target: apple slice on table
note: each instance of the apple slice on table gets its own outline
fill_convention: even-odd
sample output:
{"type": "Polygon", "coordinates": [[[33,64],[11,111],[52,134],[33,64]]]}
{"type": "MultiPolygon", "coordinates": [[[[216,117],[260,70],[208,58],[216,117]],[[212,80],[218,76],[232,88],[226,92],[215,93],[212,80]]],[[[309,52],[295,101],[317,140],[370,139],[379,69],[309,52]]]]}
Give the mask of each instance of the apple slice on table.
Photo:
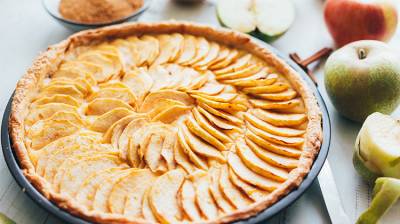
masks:
{"type": "Polygon", "coordinates": [[[376,180],[375,185],[373,191],[373,199],[371,203],[369,208],[363,213],[361,215],[355,224],[373,224],[377,223],[380,218],[395,204],[400,197],[400,180],[398,179],[387,177],[381,177],[376,180]]]}
{"type": "Polygon", "coordinates": [[[293,22],[295,17],[295,9],[293,3],[289,0],[237,0],[233,1],[229,0],[219,0],[217,6],[217,15],[220,22],[223,25],[238,31],[250,34],[265,41],[272,41],[276,39],[287,31],[293,22]]]}

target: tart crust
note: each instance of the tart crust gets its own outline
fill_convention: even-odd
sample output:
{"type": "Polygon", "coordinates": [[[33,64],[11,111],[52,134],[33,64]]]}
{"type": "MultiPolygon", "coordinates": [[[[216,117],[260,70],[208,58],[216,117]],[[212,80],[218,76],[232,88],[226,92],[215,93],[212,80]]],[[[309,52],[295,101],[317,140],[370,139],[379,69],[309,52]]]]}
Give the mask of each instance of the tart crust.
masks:
{"type": "Polygon", "coordinates": [[[304,102],[307,113],[308,122],[303,150],[297,167],[290,174],[288,179],[264,199],[256,202],[244,208],[222,216],[215,220],[211,220],[207,223],[225,223],[248,218],[255,215],[273,204],[294,189],[299,186],[303,179],[307,175],[320,148],[322,141],[321,113],[315,97],[302,78],[289,66],[282,60],[248,36],[231,30],[186,22],[161,22],[157,23],[130,23],[80,32],[57,44],[51,46],[44,52],[40,54],[17,84],[13,99],[9,125],[9,129],[12,140],[13,146],[22,168],[24,174],[35,187],[47,198],[61,208],[75,215],[94,222],[103,223],[148,223],[148,221],[137,218],[133,219],[117,214],[109,214],[89,211],[69,197],[56,193],[42,177],[35,173],[35,169],[30,159],[24,143],[24,120],[28,112],[29,103],[38,94],[38,83],[50,74],[55,71],[67,52],[80,46],[91,45],[106,40],[134,35],[166,33],[181,33],[207,37],[211,40],[250,52],[273,66],[287,78],[293,87],[301,96],[304,102]]]}

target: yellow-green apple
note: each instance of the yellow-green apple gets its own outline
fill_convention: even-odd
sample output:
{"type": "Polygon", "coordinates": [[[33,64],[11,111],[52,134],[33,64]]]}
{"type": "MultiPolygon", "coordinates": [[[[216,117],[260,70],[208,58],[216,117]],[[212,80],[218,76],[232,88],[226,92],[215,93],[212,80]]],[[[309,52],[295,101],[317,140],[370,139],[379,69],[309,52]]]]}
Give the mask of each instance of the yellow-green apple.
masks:
{"type": "Polygon", "coordinates": [[[400,104],[400,59],[396,53],[386,43],[374,40],[361,40],[349,44],[337,50],[328,58],[324,68],[325,78],[325,85],[329,98],[339,113],[348,118],[355,121],[362,121],[370,114],[374,112],[381,112],[389,115],[400,104]]]}
{"type": "Polygon", "coordinates": [[[387,42],[393,35],[397,26],[398,16],[396,8],[394,4],[394,0],[327,0],[325,4],[324,15],[325,21],[329,31],[335,41],[336,45],[340,47],[348,43],[359,40],[379,40],[387,42]]]}

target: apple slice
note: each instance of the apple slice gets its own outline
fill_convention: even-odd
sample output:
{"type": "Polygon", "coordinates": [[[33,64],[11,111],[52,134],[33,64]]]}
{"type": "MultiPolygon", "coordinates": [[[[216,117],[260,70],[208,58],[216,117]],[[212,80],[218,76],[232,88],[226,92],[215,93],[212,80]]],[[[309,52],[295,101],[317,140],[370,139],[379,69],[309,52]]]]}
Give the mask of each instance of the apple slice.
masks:
{"type": "Polygon", "coordinates": [[[115,175],[116,172],[119,172],[127,168],[118,167],[115,167],[111,168],[99,171],[92,174],[87,178],[85,180],[80,186],[79,189],[76,194],[75,198],[80,204],[84,206],[89,210],[93,209],[92,208],[93,201],[92,200],[94,197],[97,189],[99,185],[103,183],[103,181],[112,175],[115,175]]]}
{"type": "MultiPolygon", "coordinates": [[[[176,142],[175,141],[174,150],[174,159],[176,163],[177,164],[184,169],[187,173],[191,173],[195,172],[196,168],[194,166],[190,161],[190,159],[188,155],[187,156],[184,148],[183,150],[183,148],[179,142],[176,142]]],[[[178,140],[179,141],[179,137],[178,140]]]]}
{"type": "Polygon", "coordinates": [[[181,128],[184,137],[186,141],[193,151],[200,155],[214,159],[221,162],[226,162],[225,158],[222,156],[221,152],[207,143],[202,140],[198,137],[190,132],[188,128],[184,125],[182,125],[181,128]]]}
{"type": "Polygon", "coordinates": [[[397,202],[400,197],[400,180],[398,179],[387,177],[381,177],[376,180],[375,185],[373,191],[373,199],[371,203],[369,208],[360,216],[356,223],[357,224],[371,224],[378,223],[378,220],[397,202]]]}
{"type": "Polygon", "coordinates": [[[220,210],[225,213],[228,213],[234,210],[233,206],[226,200],[219,186],[219,182],[221,170],[219,166],[218,168],[213,166],[214,167],[211,167],[209,171],[210,179],[210,185],[209,190],[215,201],[220,210]]]}
{"type": "Polygon", "coordinates": [[[151,188],[150,188],[148,189],[147,189],[143,196],[142,202],[141,203],[141,207],[142,215],[145,219],[150,221],[154,223],[158,222],[150,207],[148,199],[151,188]]]}
{"type": "Polygon", "coordinates": [[[103,179],[103,182],[98,186],[94,195],[93,200],[92,208],[94,211],[103,212],[109,212],[109,209],[107,203],[110,194],[115,184],[126,176],[128,175],[136,169],[126,169],[124,170],[119,171],[112,173],[114,174],[107,175],[108,178],[103,179]]]}
{"type": "Polygon", "coordinates": [[[278,136],[290,137],[297,136],[302,136],[305,132],[304,130],[300,130],[292,128],[281,127],[277,127],[266,122],[260,119],[249,113],[244,113],[244,116],[245,120],[255,127],[272,134],[274,134],[278,136]]]}
{"type": "Polygon", "coordinates": [[[216,128],[212,125],[210,123],[196,108],[193,108],[192,113],[195,119],[198,123],[200,127],[207,131],[213,136],[219,140],[224,143],[227,143],[232,142],[232,139],[231,139],[224,133],[216,128]]]}
{"type": "Polygon", "coordinates": [[[253,109],[255,110],[251,110],[251,113],[256,116],[256,117],[273,125],[280,127],[291,126],[295,126],[303,124],[307,120],[307,116],[304,114],[284,114],[271,112],[266,110],[258,109],[253,109]]]}
{"type": "Polygon", "coordinates": [[[178,196],[177,195],[179,204],[183,211],[188,217],[191,221],[198,221],[202,220],[200,212],[197,205],[196,204],[196,193],[193,184],[190,180],[185,180],[179,191],[178,196]]]}
{"type": "Polygon", "coordinates": [[[97,98],[89,103],[86,109],[85,115],[101,115],[113,109],[120,107],[126,108],[133,111],[133,109],[130,105],[119,99],[109,98],[97,98]]]}
{"type": "Polygon", "coordinates": [[[279,182],[283,182],[287,180],[289,175],[287,171],[283,169],[275,167],[265,162],[256,155],[243,141],[244,140],[239,140],[236,144],[236,151],[238,155],[241,159],[244,164],[251,170],[256,173],[267,178],[275,180],[279,182]]]}
{"type": "Polygon", "coordinates": [[[247,196],[255,202],[259,200],[268,196],[269,192],[261,190],[257,188],[250,184],[249,184],[238,177],[230,167],[229,172],[229,178],[235,186],[236,186],[241,190],[246,193],[247,196]]]}
{"type": "Polygon", "coordinates": [[[128,109],[120,107],[114,109],[109,111],[98,117],[96,119],[90,126],[89,128],[94,131],[103,132],[105,133],[109,127],[111,127],[114,123],[123,118],[134,113],[134,112],[128,109]]]}
{"type": "Polygon", "coordinates": [[[228,160],[229,166],[235,173],[240,178],[246,182],[264,190],[268,191],[272,191],[276,189],[279,185],[280,183],[276,181],[269,179],[257,174],[248,168],[247,167],[242,161],[239,156],[238,156],[234,153],[230,152],[228,155],[228,160]]]}
{"type": "Polygon", "coordinates": [[[261,159],[268,163],[277,167],[280,167],[285,169],[289,169],[289,170],[297,167],[298,165],[298,160],[270,152],[269,151],[262,148],[255,143],[253,141],[246,137],[245,140],[250,149],[261,159]]]}
{"type": "Polygon", "coordinates": [[[295,9],[293,3],[289,0],[242,0],[238,1],[220,0],[217,6],[217,15],[221,24],[244,33],[249,33],[266,41],[274,40],[281,35],[286,32],[293,22],[295,15],[295,9]]]}
{"type": "Polygon", "coordinates": [[[243,208],[247,206],[252,203],[252,201],[233,184],[229,178],[229,170],[228,166],[225,165],[220,168],[219,185],[220,189],[225,197],[234,207],[238,209],[243,208]]]}
{"type": "Polygon", "coordinates": [[[69,168],[64,174],[60,180],[59,189],[60,192],[71,196],[75,196],[77,191],[78,191],[80,186],[85,180],[90,175],[98,170],[102,170],[115,167],[118,167],[122,165],[122,161],[117,156],[113,155],[100,155],[98,156],[93,156],[82,159],[81,161],[74,166],[69,168]]]}
{"type": "Polygon", "coordinates": [[[215,219],[218,215],[218,208],[214,201],[211,194],[209,190],[210,185],[209,178],[206,174],[205,176],[197,177],[194,183],[196,195],[196,203],[200,209],[201,213],[208,219],[215,219]]]}
{"type": "Polygon", "coordinates": [[[266,140],[280,145],[298,147],[296,148],[301,148],[304,142],[304,139],[300,137],[287,137],[275,135],[260,129],[247,122],[246,125],[246,126],[248,129],[249,130],[258,136],[266,140]]]}
{"type": "Polygon", "coordinates": [[[176,169],[168,172],[159,177],[154,183],[150,191],[149,196],[149,203],[151,208],[157,219],[162,223],[176,223],[180,222],[182,214],[178,204],[177,197],[176,197],[179,190],[185,179],[185,172],[181,169],[176,169]]]}
{"type": "Polygon", "coordinates": [[[301,150],[291,147],[279,145],[272,143],[257,135],[250,130],[248,129],[245,134],[247,138],[248,138],[253,141],[258,145],[267,150],[271,152],[290,157],[297,158],[301,156],[301,150]]]}

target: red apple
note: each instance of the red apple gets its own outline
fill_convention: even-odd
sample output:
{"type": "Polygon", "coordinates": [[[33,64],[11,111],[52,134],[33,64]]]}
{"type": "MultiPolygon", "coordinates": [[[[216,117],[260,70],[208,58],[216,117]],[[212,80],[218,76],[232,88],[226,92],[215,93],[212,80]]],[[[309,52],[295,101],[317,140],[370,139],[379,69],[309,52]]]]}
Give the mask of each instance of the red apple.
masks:
{"type": "Polygon", "coordinates": [[[328,29],[338,47],[340,47],[348,43],[359,40],[378,40],[387,42],[393,35],[397,26],[398,16],[394,0],[327,0],[325,5],[324,16],[328,29]]]}

